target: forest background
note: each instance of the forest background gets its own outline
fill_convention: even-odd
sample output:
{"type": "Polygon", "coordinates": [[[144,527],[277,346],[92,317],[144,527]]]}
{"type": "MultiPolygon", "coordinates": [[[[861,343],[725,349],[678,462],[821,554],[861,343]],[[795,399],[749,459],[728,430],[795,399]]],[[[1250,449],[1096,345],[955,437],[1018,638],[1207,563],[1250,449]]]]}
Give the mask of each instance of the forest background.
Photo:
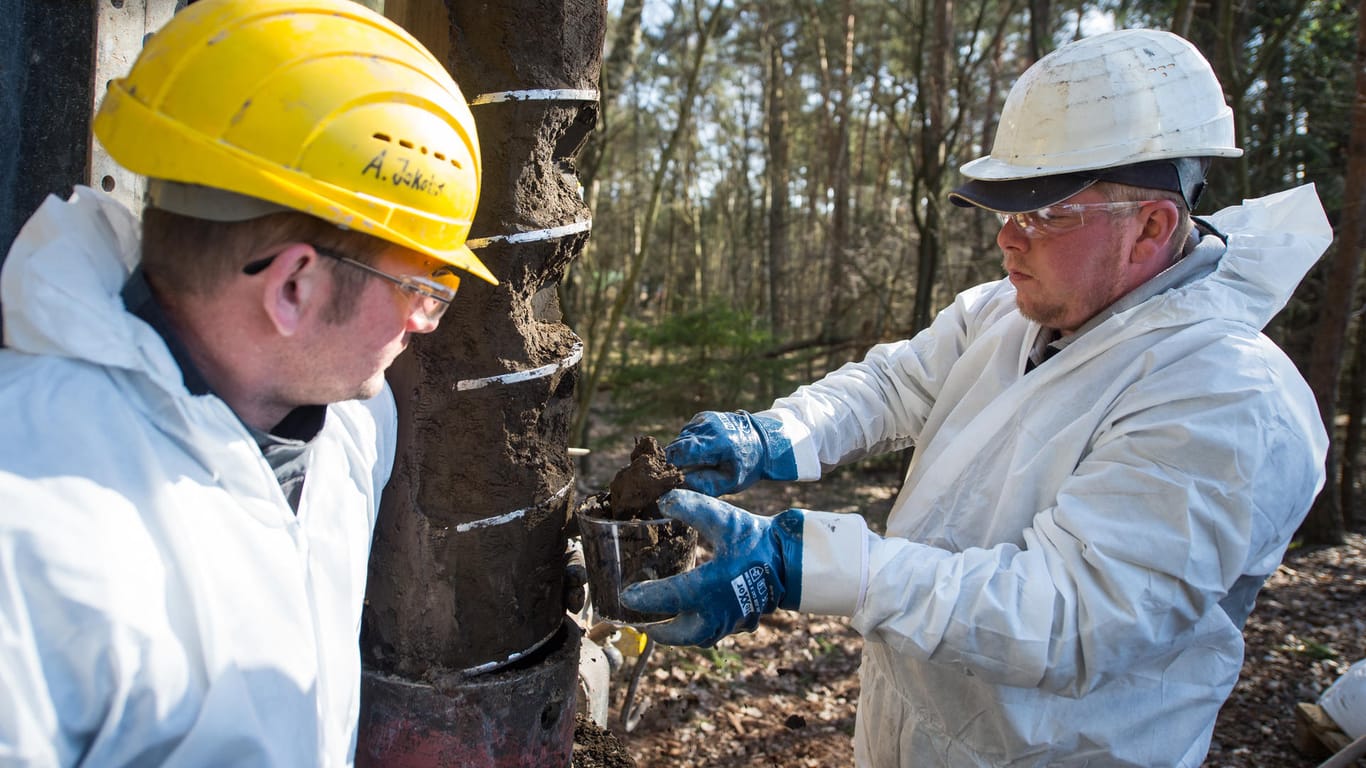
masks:
{"type": "MultiPolygon", "coordinates": [[[[1065,3],[1033,0],[611,0],[599,122],[576,162],[594,228],[586,250],[559,284],[561,311],[586,344],[571,445],[602,448],[647,432],[667,441],[695,411],[761,407],[882,342],[913,335],[960,290],[1002,276],[994,216],[947,203],[961,164],[988,152],[1008,88],[1032,62],[1069,40],[1114,28],[1159,27],[1189,38],[1212,61],[1234,113],[1241,159],[1216,161],[1198,215],[1304,183],[1314,183],[1336,232],[1333,245],[1267,330],[1305,373],[1335,434],[1328,484],[1300,533],[1309,543],[1334,543],[1361,524],[1366,341],[1358,282],[1366,204],[1366,28],[1358,4],[1339,0],[1129,0],[1065,3]]],[[[589,454],[580,475],[601,475],[589,454]]]]}

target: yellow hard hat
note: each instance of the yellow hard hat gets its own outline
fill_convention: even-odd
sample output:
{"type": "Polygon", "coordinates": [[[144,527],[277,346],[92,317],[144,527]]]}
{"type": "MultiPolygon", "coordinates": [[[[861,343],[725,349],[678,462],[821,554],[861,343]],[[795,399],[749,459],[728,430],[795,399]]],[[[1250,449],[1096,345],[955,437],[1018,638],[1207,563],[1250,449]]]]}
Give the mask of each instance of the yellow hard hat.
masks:
{"type": "Polygon", "coordinates": [[[351,0],[202,0],[183,9],[147,42],[127,77],[112,82],[94,122],[94,132],[112,157],[128,169],[150,178],[229,191],[316,216],[430,256],[497,284],[497,280],[465,245],[478,198],[480,157],[473,118],[459,89],[440,62],[402,28],[351,0]]]}

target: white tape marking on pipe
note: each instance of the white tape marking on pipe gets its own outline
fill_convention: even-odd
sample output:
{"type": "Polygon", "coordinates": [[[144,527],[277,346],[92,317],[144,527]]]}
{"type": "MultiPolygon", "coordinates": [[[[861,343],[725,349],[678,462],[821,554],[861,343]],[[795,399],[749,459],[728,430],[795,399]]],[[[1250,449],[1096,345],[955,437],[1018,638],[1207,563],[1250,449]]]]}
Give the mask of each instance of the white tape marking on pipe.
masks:
{"type": "Polygon", "coordinates": [[[477,106],[486,104],[523,101],[590,101],[595,102],[599,100],[599,91],[591,89],[528,89],[510,91],[494,92],[478,95],[469,101],[469,106],[477,106]]]}
{"type": "Polygon", "coordinates": [[[504,242],[511,244],[552,240],[590,230],[593,222],[590,219],[550,228],[481,238],[471,238],[466,241],[467,248],[479,249],[495,243],[504,242]]]}
{"type": "Polygon", "coordinates": [[[472,677],[487,672],[495,670],[526,657],[541,647],[559,631],[557,628],[525,650],[513,653],[502,660],[495,660],[462,670],[461,673],[467,677],[472,677]]]}
{"type": "Polygon", "coordinates": [[[504,514],[457,525],[455,530],[458,534],[477,529],[486,528],[502,525],[522,517],[528,512],[540,506],[550,503],[563,497],[567,492],[572,484],[572,480],[551,497],[533,506],[512,511],[504,514]]]}
{"type": "Polygon", "coordinates": [[[567,357],[557,362],[532,369],[508,373],[485,378],[464,380],[458,381],[455,385],[455,391],[466,391],[483,388],[495,384],[506,384],[522,382],[552,375],[557,371],[572,366],[581,360],[583,351],[583,342],[576,342],[567,357]]]}

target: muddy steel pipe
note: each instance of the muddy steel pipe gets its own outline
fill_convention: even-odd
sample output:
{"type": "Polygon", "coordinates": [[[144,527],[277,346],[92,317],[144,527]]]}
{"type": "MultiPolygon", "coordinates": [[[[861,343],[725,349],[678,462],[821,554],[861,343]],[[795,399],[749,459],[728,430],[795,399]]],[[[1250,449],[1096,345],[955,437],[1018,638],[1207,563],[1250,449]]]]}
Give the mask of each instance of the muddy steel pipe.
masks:
{"type": "Polygon", "coordinates": [[[399,449],[375,529],[361,647],[365,663],[357,763],[364,766],[499,768],[506,766],[568,767],[572,750],[579,653],[578,625],[565,619],[565,555],[574,472],[567,445],[582,346],[560,317],[556,285],[589,238],[589,216],[573,172],[573,158],[594,124],[606,11],[605,0],[510,0],[501,4],[455,0],[408,0],[403,5],[412,32],[445,62],[472,106],[483,162],[480,198],[470,243],[501,282],[495,287],[467,280],[436,332],[412,339],[411,349],[391,367],[389,378],[399,409],[399,449]]]}
{"type": "Polygon", "coordinates": [[[466,678],[458,675],[433,682],[420,682],[367,670],[362,682],[363,711],[356,757],[357,768],[419,768],[480,766],[490,768],[520,768],[527,766],[566,768],[571,764],[576,690],[581,635],[578,626],[568,619],[543,652],[492,673],[466,678]]]}

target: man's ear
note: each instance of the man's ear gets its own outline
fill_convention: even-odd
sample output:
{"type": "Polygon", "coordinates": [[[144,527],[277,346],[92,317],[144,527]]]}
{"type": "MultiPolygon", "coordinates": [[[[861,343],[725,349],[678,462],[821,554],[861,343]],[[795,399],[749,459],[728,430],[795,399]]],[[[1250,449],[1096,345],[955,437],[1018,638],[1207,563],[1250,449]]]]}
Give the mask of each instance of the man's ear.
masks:
{"type": "Polygon", "coordinates": [[[1154,259],[1166,260],[1171,258],[1173,247],[1171,241],[1180,220],[1180,216],[1175,203],[1169,200],[1158,200],[1146,206],[1140,214],[1142,224],[1133,253],[1134,260],[1145,262],[1154,259]]]}
{"type": "Polygon", "coordinates": [[[265,314],[281,336],[292,336],[297,332],[308,317],[319,312],[328,294],[320,256],[307,243],[296,243],[290,245],[278,254],[262,274],[266,278],[260,296],[265,314]]]}

